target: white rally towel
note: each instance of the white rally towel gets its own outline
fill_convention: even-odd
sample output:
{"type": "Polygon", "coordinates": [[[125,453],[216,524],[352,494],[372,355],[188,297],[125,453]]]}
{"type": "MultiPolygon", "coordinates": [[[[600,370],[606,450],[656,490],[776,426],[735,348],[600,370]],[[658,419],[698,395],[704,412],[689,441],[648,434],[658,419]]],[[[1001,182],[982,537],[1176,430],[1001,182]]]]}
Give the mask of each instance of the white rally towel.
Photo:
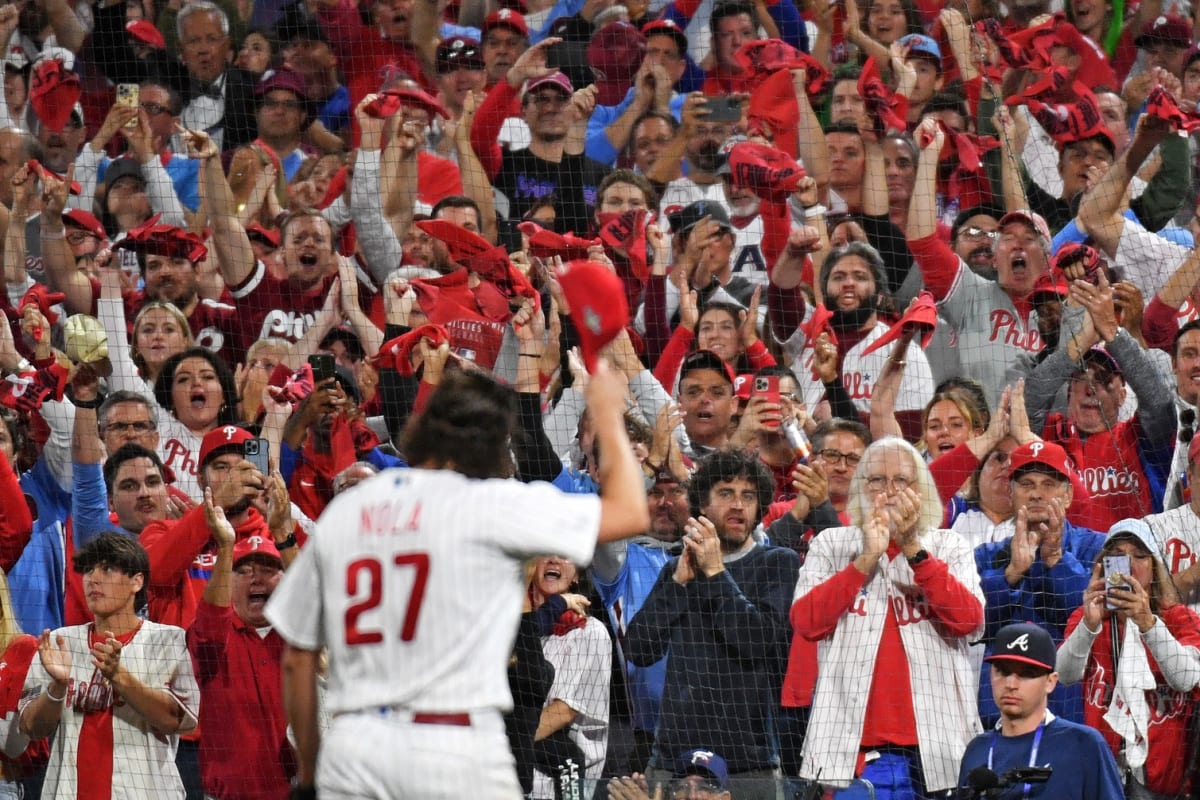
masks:
{"type": "Polygon", "coordinates": [[[1112,698],[1104,717],[1110,728],[1124,739],[1126,762],[1131,769],[1139,769],[1145,764],[1148,752],[1148,730],[1150,711],[1145,692],[1154,690],[1156,685],[1145,647],[1135,624],[1130,620],[1126,620],[1119,662],[1112,698]]]}

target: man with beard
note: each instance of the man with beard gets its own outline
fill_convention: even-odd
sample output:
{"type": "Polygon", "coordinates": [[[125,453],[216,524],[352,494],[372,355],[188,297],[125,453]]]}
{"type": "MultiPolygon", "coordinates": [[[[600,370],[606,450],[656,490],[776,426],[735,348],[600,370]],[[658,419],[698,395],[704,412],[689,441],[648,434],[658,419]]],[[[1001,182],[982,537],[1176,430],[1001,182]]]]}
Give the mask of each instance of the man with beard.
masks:
{"type": "MultiPolygon", "coordinates": [[[[896,417],[907,438],[918,440],[922,431],[922,411],[933,395],[934,384],[929,364],[919,342],[910,342],[904,358],[893,362],[891,346],[883,346],[864,356],[864,351],[889,330],[889,326],[878,318],[882,302],[891,302],[886,291],[883,262],[877,251],[866,243],[852,242],[829,253],[820,269],[819,278],[827,305],[833,314],[831,322],[835,333],[843,383],[859,414],[866,420],[870,413],[870,401],[876,381],[891,362],[904,367],[902,382],[895,403],[896,417]]],[[[801,391],[808,408],[815,408],[825,394],[824,385],[814,377],[813,366],[815,355],[814,343],[807,343],[792,369],[801,379],[801,391]]]]}
{"type": "Polygon", "coordinates": [[[35,124],[35,131],[44,151],[43,166],[58,174],[65,174],[69,165],[74,161],[86,137],[87,132],[83,117],[82,106],[76,104],[62,129],[55,131],[39,119],[35,124]]]}
{"type": "Polygon", "coordinates": [[[761,545],[751,535],[772,496],[773,482],[765,467],[751,456],[735,451],[720,451],[704,461],[692,477],[687,494],[693,516],[684,524],[683,553],[665,564],[643,607],[630,623],[627,635],[628,657],[636,666],[647,667],[669,656],[662,708],[647,776],[652,781],[668,780],[681,755],[700,743],[722,753],[728,764],[731,790],[740,798],[775,798],[777,793],[775,726],[789,637],[786,614],[800,563],[791,549],[761,545]]]}
{"type": "MultiPolygon", "coordinates": [[[[145,301],[171,302],[185,314],[195,342],[220,354],[229,363],[238,363],[244,350],[238,347],[235,338],[239,323],[238,310],[230,304],[199,297],[199,266],[207,256],[207,249],[197,237],[180,228],[160,225],[144,238],[126,238],[122,246],[136,257],[143,283],[143,289],[125,291],[122,296],[125,318],[130,326],[145,301]]],[[[64,224],[69,218],[61,212],[69,190],[65,182],[49,177],[43,180],[49,185],[46,194],[50,199],[41,216],[43,261],[50,286],[66,294],[65,304],[69,312],[96,315],[100,296],[100,282],[77,267],[76,244],[70,241],[80,227],[79,222],[88,223],[92,220],[69,211],[73,223],[68,234],[64,224]]]]}
{"type": "Polygon", "coordinates": [[[972,356],[961,365],[964,374],[981,382],[992,407],[997,403],[1004,384],[1004,373],[1020,353],[1038,353],[1043,345],[1028,296],[1040,276],[1047,271],[1051,233],[1042,216],[1027,210],[1010,212],[1000,219],[994,246],[997,280],[991,281],[976,274],[959,255],[944,242],[937,233],[936,180],[939,154],[944,141],[944,133],[934,120],[924,120],[916,133],[917,141],[928,139],[929,144],[921,149],[908,220],[907,239],[910,251],[919,264],[925,286],[937,301],[940,315],[951,325],[957,336],[958,349],[972,356]]]}
{"type": "MultiPolygon", "coordinates": [[[[1069,615],[1080,606],[1092,573],[1092,566],[1103,545],[1105,535],[1091,529],[1073,525],[1065,516],[1074,496],[1072,479],[1076,467],[1062,446],[1039,440],[1016,447],[1010,455],[1010,488],[1015,516],[1015,534],[1001,541],[980,545],[974,553],[986,602],[984,642],[990,642],[1000,628],[1011,623],[1030,621],[1045,629],[1058,644],[1062,642],[1069,615]]],[[[1075,722],[1082,722],[1082,694],[1077,687],[1057,691],[1051,701],[1051,711],[1075,722]]],[[[992,722],[998,713],[984,680],[979,694],[981,717],[992,722]]]]}
{"type": "Polygon", "coordinates": [[[719,205],[728,213],[729,209],[723,186],[717,171],[723,161],[721,148],[732,132],[732,123],[708,120],[707,100],[700,92],[688,94],[683,104],[680,125],[672,141],[659,156],[647,177],[652,181],[669,180],[660,200],[661,214],[665,216],[671,207],[684,206],[703,200],[719,205]],[[679,154],[684,157],[686,164],[685,175],[679,176],[679,154]]]}
{"type": "MultiPolygon", "coordinates": [[[[609,614],[619,647],[625,639],[629,622],[642,608],[657,577],[681,539],[689,512],[687,500],[687,481],[663,469],[652,476],[653,485],[647,491],[651,525],[646,535],[629,540],[598,546],[592,564],[593,580],[609,614]]],[[[624,659],[632,707],[630,711],[634,748],[628,768],[620,767],[622,772],[644,772],[658,723],[666,674],[666,659],[661,659],[643,668],[624,659]]]]}
{"type": "Polygon", "coordinates": [[[976,274],[991,281],[996,279],[994,240],[999,237],[998,220],[1004,216],[1004,211],[988,206],[975,206],[959,212],[952,227],[952,247],[955,254],[976,274]]]}

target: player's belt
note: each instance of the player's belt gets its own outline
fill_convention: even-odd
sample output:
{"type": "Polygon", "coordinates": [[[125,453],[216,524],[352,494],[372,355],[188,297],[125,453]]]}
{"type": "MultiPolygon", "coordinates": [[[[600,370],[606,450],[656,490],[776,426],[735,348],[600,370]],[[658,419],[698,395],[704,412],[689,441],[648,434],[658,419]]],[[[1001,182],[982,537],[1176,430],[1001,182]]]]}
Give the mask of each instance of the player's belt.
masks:
{"type": "Polygon", "coordinates": [[[469,714],[465,713],[415,713],[412,718],[412,722],[416,724],[427,724],[460,726],[467,727],[471,725],[471,719],[469,714]]]}

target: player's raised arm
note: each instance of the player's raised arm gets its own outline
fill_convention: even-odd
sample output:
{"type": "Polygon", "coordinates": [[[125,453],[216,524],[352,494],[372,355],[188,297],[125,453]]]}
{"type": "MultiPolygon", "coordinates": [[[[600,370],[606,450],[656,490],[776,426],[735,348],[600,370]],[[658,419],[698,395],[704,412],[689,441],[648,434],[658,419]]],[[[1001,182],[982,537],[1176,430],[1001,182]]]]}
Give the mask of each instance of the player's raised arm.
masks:
{"type": "Polygon", "coordinates": [[[626,392],[617,376],[602,360],[588,383],[586,393],[587,407],[594,427],[599,449],[605,455],[600,461],[601,515],[598,542],[603,543],[636,535],[645,531],[650,523],[643,476],[633,454],[632,447],[625,430],[623,412],[626,405],[626,392]]]}

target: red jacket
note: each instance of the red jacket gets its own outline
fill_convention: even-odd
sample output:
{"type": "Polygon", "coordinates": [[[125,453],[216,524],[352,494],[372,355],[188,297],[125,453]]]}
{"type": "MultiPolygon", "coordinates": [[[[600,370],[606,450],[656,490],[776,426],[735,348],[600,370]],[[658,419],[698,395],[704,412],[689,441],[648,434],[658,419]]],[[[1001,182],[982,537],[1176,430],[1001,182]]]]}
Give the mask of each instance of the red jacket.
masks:
{"type": "MultiPolygon", "coordinates": [[[[150,566],[149,587],[149,617],[152,621],[188,629],[195,619],[197,607],[216,560],[216,548],[211,539],[203,505],[196,505],[177,520],[155,521],[146,526],[138,539],[149,555],[150,566]]],[[[237,540],[242,540],[254,535],[272,538],[266,520],[256,509],[251,508],[246,519],[236,527],[237,540]]]]}

